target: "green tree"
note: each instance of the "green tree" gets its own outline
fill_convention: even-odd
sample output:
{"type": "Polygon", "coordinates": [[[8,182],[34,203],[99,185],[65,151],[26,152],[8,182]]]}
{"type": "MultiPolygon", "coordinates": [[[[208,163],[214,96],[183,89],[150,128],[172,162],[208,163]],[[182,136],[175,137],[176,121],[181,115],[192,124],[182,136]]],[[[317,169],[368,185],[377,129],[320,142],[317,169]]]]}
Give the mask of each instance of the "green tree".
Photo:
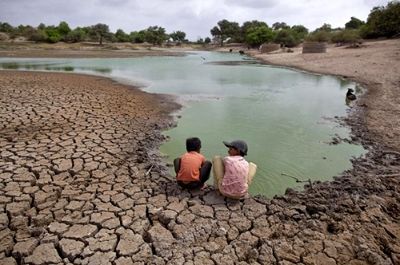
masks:
{"type": "Polygon", "coordinates": [[[240,29],[241,30],[241,34],[239,42],[245,42],[245,38],[247,33],[248,33],[249,29],[256,27],[260,27],[264,26],[268,27],[267,23],[261,21],[255,20],[251,20],[253,21],[247,21],[243,23],[240,29]]]}
{"type": "Polygon", "coordinates": [[[285,22],[276,22],[272,25],[272,29],[274,30],[289,29],[290,29],[290,25],[289,27],[285,22]]]}
{"type": "Polygon", "coordinates": [[[84,41],[86,38],[88,34],[86,30],[83,28],[78,27],[73,30],[69,32],[65,38],[65,41],[74,43],[84,41]]]}
{"type": "Polygon", "coordinates": [[[225,19],[220,21],[219,21],[215,27],[210,30],[212,36],[219,41],[221,46],[223,46],[224,41],[228,39],[229,38],[233,38],[233,39],[237,38],[240,34],[240,28],[238,23],[236,22],[229,22],[229,21],[225,19]]]}
{"type": "Polygon", "coordinates": [[[308,34],[308,30],[305,26],[301,25],[295,25],[291,27],[292,32],[295,34],[295,38],[300,41],[304,39],[308,34]]]}
{"type": "Polygon", "coordinates": [[[144,39],[145,41],[150,43],[154,45],[161,45],[168,37],[166,33],[164,28],[157,26],[152,26],[145,30],[144,39]]]}
{"type": "Polygon", "coordinates": [[[351,17],[350,21],[345,24],[345,29],[358,29],[363,25],[366,23],[364,22],[359,19],[355,17],[351,17]]]}
{"type": "Polygon", "coordinates": [[[323,25],[315,30],[316,32],[319,31],[331,32],[332,30],[332,28],[330,24],[324,23],[323,25]]]}
{"type": "Polygon", "coordinates": [[[199,37],[198,38],[196,41],[197,44],[204,44],[204,42],[203,38],[199,37]]]}
{"type": "Polygon", "coordinates": [[[99,44],[102,45],[103,41],[103,39],[107,37],[109,33],[109,26],[105,24],[98,23],[98,24],[91,26],[91,34],[96,36],[99,41],[99,44]]]}
{"type": "Polygon", "coordinates": [[[47,36],[47,41],[51,43],[55,43],[60,41],[61,40],[61,36],[59,32],[57,27],[53,26],[47,26],[44,32],[47,36]]]}
{"type": "Polygon", "coordinates": [[[65,38],[71,30],[68,24],[66,23],[68,22],[63,21],[61,22],[60,22],[57,28],[59,33],[60,34],[62,39],[66,39],[65,38]]]}
{"type": "Polygon", "coordinates": [[[38,29],[41,30],[45,30],[46,26],[44,23],[40,23],[38,26],[38,29]]]}
{"type": "Polygon", "coordinates": [[[0,32],[10,33],[14,31],[14,29],[10,24],[5,22],[3,23],[0,22],[0,32]]]}
{"type": "Polygon", "coordinates": [[[253,47],[257,47],[262,44],[266,42],[272,41],[274,38],[274,33],[266,24],[264,25],[254,26],[247,29],[245,37],[245,43],[253,47]]]}
{"type": "Polygon", "coordinates": [[[130,38],[133,43],[143,43],[145,40],[145,32],[146,31],[142,30],[138,32],[136,31],[130,33],[130,38]]]}
{"type": "Polygon", "coordinates": [[[385,37],[392,37],[396,35],[400,34],[400,1],[390,1],[386,7],[380,6],[373,8],[368,17],[366,24],[360,28],[362,36],[366,38],[385,37]]]}
{"type": "Polygon", "coordinates": [[[207,36],[204,40],[204,43],[208,44],[211,43],[211,39],[208,37],[207,36]]]}
{"type": "Polygon", "coordinates": [[[184,42],[186,37],[186,33],[181,31],[176,31],[175,33],[175,31],[172,33],[168,35],[172,38],[173,41],[180,42],[184,42]]]}
{"type": "Polygon", "coordinates": [[[129,35],[125,33],[122,29],[118,29],[115,34],[115,36],[118,42],[129,42],[131,39],[129,35]]]}
{"type": "Polygon", "coordinates": [[[276,43],[278,43],[285,46],[286,47],[292,47],[297,46],[300,42],[300,41],[297,37],[297,36],[296,32],[289,28],[290,29],[282,29],[278,31],[277,32],[274,41],[276,43]]]}

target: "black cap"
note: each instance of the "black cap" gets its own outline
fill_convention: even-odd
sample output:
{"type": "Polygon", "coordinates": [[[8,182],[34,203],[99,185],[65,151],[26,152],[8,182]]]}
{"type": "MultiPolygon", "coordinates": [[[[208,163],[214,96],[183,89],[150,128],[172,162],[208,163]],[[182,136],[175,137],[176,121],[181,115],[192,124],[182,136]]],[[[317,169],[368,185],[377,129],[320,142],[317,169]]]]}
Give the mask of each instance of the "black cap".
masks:
{"type": "Polygon", "coordinates": [[[241,140],[235,140],[231,142],[223,141],[224,145],[229,148],[230,147],[234,148],[240,151],[243,155],[247,155],[248,148],[247,143],[241,140]]]}

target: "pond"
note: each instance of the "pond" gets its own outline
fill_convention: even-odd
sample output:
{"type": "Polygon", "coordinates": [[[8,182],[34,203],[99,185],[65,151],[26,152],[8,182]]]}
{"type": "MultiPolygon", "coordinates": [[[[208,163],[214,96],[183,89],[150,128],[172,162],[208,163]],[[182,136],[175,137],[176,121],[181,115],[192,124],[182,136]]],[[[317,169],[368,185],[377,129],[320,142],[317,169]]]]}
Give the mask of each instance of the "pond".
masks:
{"type": "Polygon", "coordinates": [[[246,159],[258,165],[257,173],[249,192],[254,195],[261,194],[271,197],[277,194],[283,194],[287,187],[301,189],[303,185],[296,182],[291,176],[304,180],[327,180],[351,167],[351,158],[360,156],[366,152],[361,146],[342,142],[334,145],[330,143],[334,137],[349,138],[350,129],[339,125],[335,118],[346,116],[349,108],[345,103],[345,94],[348,88],[359,90],[357,84],[329,76],[317,75],[281,68],[264,65],[248,57],[237,54],[209,52],[192,52],[183,57],[153,57],[114,59],[22,59],[0,58],[0,69],[64,71],[103,75],[125,83],[141,86],[144,91],[177,95],[184,107],[179,113],[178,126],[164,133],[171,139],[161,146],[161,152],[165,154],[169,162],[185,152],[185,139],[197,135],[202,141],[202,152],[209,160],[215,155],[227,156],[227,148],[222,144],[223,140],[243,139],[248,143],[249,151],[246,159]]]}

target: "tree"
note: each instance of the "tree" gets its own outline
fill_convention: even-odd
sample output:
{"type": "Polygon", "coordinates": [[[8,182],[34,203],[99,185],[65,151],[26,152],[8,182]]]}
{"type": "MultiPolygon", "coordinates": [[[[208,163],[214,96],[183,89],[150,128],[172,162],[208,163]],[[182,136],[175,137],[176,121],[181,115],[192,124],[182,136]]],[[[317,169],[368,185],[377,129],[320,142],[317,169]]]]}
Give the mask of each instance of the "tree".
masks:
{"type": "Polygon", "coordinates": [[[363,25],[366,23],[357,18],[353,17],[351,17],[350,21],[345,24],[345,29],[358,29],[363,25]]]}
{"type": "Polygon", "coordinates": [[[211,39],[208,37],[207,36],[204,40],[204,43],[208,44],[211,43],[211,39]]]}
{"type": "Polygon", "coordinates": [[[6,23],[1,23],[0,21],[0,32],[10,33],[14,31],[14,29],[10,24],[5,22],[6,23]]]}
{"type": "Polygon", "coordinates": [[[115,34],[115,38],[116,38],[118,42],[129,42],[131,39],[129,35],[125,33],[122,29],[118,29],[115,34]]]}
{"type": "Polygon", "coordinates": [[[102,45],[103,39],[104,38],[109,34],[109,26],[105,24],[103,24],[99,23],[91,27],[91,34],[96,35],[99,41],[99,44],[102,45]]]}
{"type": "Polygon", "coordinates": [[[315,30],[316,32],[319,31],[331,32],[332,30],[332,28],[330,24],[325,23],[319,28],[318,28],[315,30]]]}
{"type": "Polygon", "coordinates": [[[80,42],[85,40],[88,34],[86,30],[83,28],[77,27],[77,28],[69,32],[65,38],[65,41],[70,42],[77,43],[75,42],[80,42]]]}
{"type": "Polygon", "coordinates": [[[146,31],[142,30],[138,32],[135,31],[130,33],[130,38],[133,43],[143,43],[145,40],[145,32],[146,31]]]}
{"type": "Polygon", "coordinates": [[[290,29],[290,25],[289,27],[285,22],[277,22],[272,25],[273,30],[289,29],[290,29]]]}
{"type": "Polygon", "coordinates": [[[50,26],[46,27],[45,31],[44,31],[47,36],[47,41],[51,43],[55,43],[60,41],[61,40],[61,36],[59,32],[57,27],[53,26],[50,26]]]}
{"type": "Polygon", "coordinates": [[[292,47],[297,46],[300,42],[296,35],[296,32],[289,28],[290,29],[282,29],[278,31],[275,37],[274,42],[285,46],[286,47],[292,47]]]}
{"type": "Polygon", "coordinates": [[[272,41],[274,38],[274,33],[266,24],[264,25],[254,26],[247,29],[245,37],[245,43],[253,47],[257,47],[262,44],[266,42],[272,41]]]}
{"type": "Polygon", "coordinates": [[[61,22],[60,22],[57,28],[58,28],[58,32],[60,33],[62,39],[66,39],[65,38],[67,35],[71,30],[68,24],[66,23],[68,22],[63,21],[61,22]]]}
{"type": "Polygon", "coordinates": [[[204,42],[203,38],[199,37],[198,38],[196,42],[198,44],[204,44],[204,42]]]}
{"type": "Polygon", "coordinates": [[[169,35],[172,39],[174,41],[179,42],[183,42],[185,41],[186,33],[181,31],[176,31],[175,33],[175,31],[169,35]]]}
{"type": "Polygon", "coordinates": [[[38,29],[41,30],[45,30],[46,27],[44,23],[41,23],[38,25],[38,29]]]}
{"type": "Polygon", "coordinates": [[[246,35],[251,28],[257,27],[261,27],[265,26],[268,27],[267,23],[260,21],[254,20],[252,21],[248,21],[244,22],[242,26],[241,27],[241,31],[240,42],[245,42],[245,39],[246,35]]]}
{"type": "Polygon", "coordinates": [[[229,21],[225,19],[220,21],[219,21],[215,27],[210,30],[212,36],[219,41],[221,46],[223,46],[223,42],[229,38],[233,38],[237,37],[240,33],[240,28],[238,23],[234,22],[229,22],[229,21]]]}
{"type": "Polygon", "coordinates": [[[151,26],[153,27],[149,27],[144,33],[144,40],[154,45],[160,45],[168,38],[164,28],[157,26],[151,26]]]}
{"type": "Polygon", "coordinates": [[[300,41],[304,39],[308,34],[308,29],[302,25],[295,25],[291,27],[292,32],[295,34],[295,38],[300,41]]]}
{"type": "Polygon", "coordinates": [[[361,34],[364,38],[387,37],[392,37],[396,35],[400,34],[400,1],[390,1],[386,7],[380,6],[373,8],[368,17],[367,23],[360,28],[361,34]]]}

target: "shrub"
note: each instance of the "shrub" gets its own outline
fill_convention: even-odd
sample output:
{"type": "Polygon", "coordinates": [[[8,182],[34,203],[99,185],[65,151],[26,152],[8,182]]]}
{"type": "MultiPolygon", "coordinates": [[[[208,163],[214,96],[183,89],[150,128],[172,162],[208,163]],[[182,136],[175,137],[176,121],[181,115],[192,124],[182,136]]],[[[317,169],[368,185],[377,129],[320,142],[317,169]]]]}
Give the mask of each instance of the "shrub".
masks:
{"type": "Polygon", "coordinates": [[[55,43],[60,41],[61,40],[61,36],[57,29],[58,28],[51,27],[47,27],[49,28],[46,28],[45,32],[47,36],[47,41],[51,43],[55,43]]]}
{"type": "Polygon", "coordinates": [[[307,41],[324,42],[326,42],[330,40],[331,38],[331,34],[329,32],[325,31],[317,31],[308,35],[306,38],[307,41]]]}
{"type": "Polygon", "coordinates": [[[83,29],[77,28],[67,34],[65,38],[65,41],[74,43],[76,42],[80,42],[85,40],[87,34],[86,33],[83,29]]]}
{"type": "Polygon", "coordinates": [[[29,38],[29,40],[37,42],[43,42],[47,41],[48,37],[46,33],[44,32],[46,31],[40,30],[36,30],[34,33],[33,32],[29,38]]]}
{"type": "Polygon", "coordinates": [[[297,46],[300,42],[300,40],[295,37],[297,36],[296,34],[293,30],[289,29],[282,29],[278,31],[275,37],[274,42],[285,46],[286,47],[293,47],[297,46]]]}
{"type": "Polygon", "coordinates": [[[344,30],[337,32],[333,33],[332,36],[331,41],[337,43],[354,43],[359,42],[361,38],[358,30],[351,30],[347,29],[349,30],[344,30]]]}

